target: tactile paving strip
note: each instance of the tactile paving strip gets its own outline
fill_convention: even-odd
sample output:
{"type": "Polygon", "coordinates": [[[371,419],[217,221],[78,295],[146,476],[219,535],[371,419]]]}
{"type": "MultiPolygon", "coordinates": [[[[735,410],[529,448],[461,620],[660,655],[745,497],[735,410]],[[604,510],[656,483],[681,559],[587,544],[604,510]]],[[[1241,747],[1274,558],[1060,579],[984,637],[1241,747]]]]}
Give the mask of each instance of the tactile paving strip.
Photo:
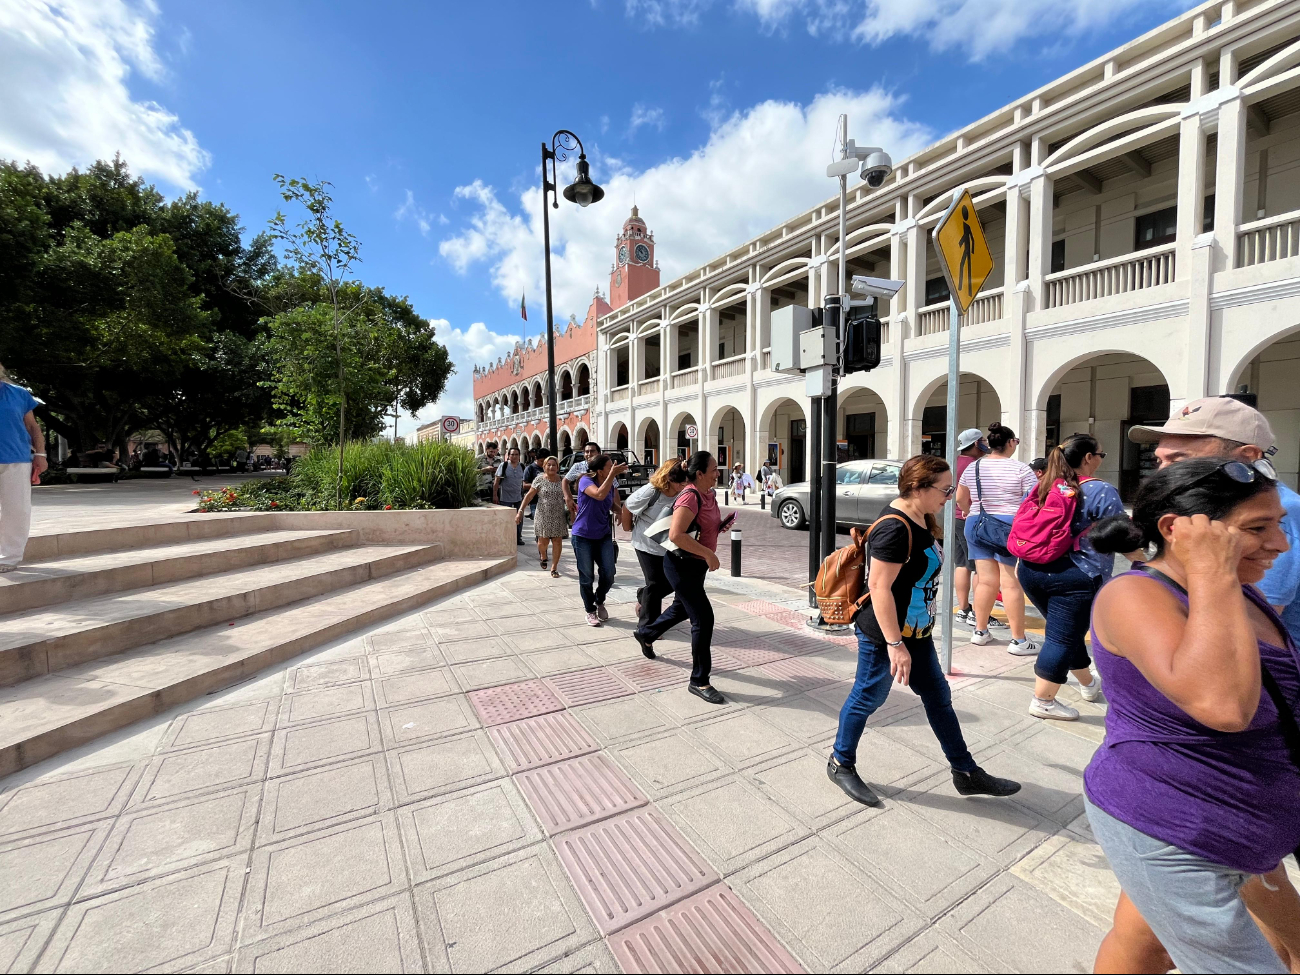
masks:
{"type": "Polygon", "coordinates": [[[467,696],[485,726],[495,725],[562,710],[565,705],[539,680],[528,680],[469,692],[467,696]]]}
{"type": "Polygon", "coordinates": [[[489,733],[508,771],[512,773],[547,765],[597,751],[600,746],[573,716],[563,710],[489,728],[489,733]]]}
{"type": "Polygon", "coordinates": [[[677,650],[664,655],[671,659],[682,660],[683,656],[688,666],[676,665],[660,660],[638,660],[614,665],[610,669],[618,674],[621,679],[639,691],[655,689],[688,681],[690,674],[689,664],[690,654],[689,649],[684,651],[677,650]]]}
{"type": "Polygon", "coordinates": [[[548,834],[553,836],[643,805],[648,801],[621,769],[604,754],[598,753],[519,773],[515,779],[548,834]]]}
{"type": "Polygon", "coordinates": [[[779,680],[786,685],[805,690],[831,683],[838,679],[834,674],[810,661],[800,658],[789,658],[761,666],[759,670],[766,675],[779,680]]]}
{"type": "Polygon", "coordinates": [[[545,679],[550,688],[563,700],[566,706],[573,707],[611,699],[632,694],[634,691],[606,668],[598,667],[589,669],[551,676],[545,679]]]}
{"type": "MultiPolygon", "coordinates": [[[[725,652],[727,656],[734,659],[738,665],[737,669],[759,666],[788,658],[791,654],[766,647],[754,646],[747,647],[728,647],[725,652]]],[[[729,669],[727,668],[719,668],[715,661],[715,669],[729,669]]]]}
{"type": "Polygon", "coordinates": [[[754,641],[755,645],[775,648],[787,656],[794,656],[825,651],[829,648],[827,640],[795,633],[787,635],[779,634],[771,634],[754,641]]]}
{"type": "Polygon", "coordinates": [[[767,616],[784,614],[791,611],[787,608],[764,600],[753,600],[735,604],[735,608],[753,615],[767,616]]]}
{"type": "Polygon", "coordinates": [[[555,837],[554,843],[563,866],[602,933],[607,935],[656,913],[719,880],[717,874],[656,809],[645,808],[555,837]]]}
{"type": "Polygon", "coordinates": [[[805,970],[728,887],[719,883],[666,910],[611,936],[609,942],[615,958],[626,973],[801,973],[805,970]]]}

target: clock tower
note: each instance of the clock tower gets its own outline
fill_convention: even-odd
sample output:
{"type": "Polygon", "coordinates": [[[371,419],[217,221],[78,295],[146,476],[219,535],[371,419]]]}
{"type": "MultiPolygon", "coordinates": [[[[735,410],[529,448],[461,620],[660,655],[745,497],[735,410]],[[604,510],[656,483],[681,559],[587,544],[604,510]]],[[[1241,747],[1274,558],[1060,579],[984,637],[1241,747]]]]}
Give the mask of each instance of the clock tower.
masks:
{"type": "Polygon", "coordinates": [[[660,283],[660,272],[654,258],[654,237],[648,230],[645,222],[639,215],[638,208],[634,205],[615,243],[615,261],[611,271],[609,294],[611,308],[616,309],[659,287],[660,283]]]}

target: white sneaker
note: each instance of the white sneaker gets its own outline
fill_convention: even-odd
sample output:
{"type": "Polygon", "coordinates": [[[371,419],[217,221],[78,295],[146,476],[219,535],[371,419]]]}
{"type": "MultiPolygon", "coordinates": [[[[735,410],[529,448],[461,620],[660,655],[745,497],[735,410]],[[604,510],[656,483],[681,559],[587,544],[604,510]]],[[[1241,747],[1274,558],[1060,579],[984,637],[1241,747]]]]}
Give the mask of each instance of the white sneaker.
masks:
{"type": "Polygon", "coordinates": [[[980,630],[976,629],[971,636],[970,643],[974,645],[981,646],[986,645],[992,642],[993,638],[988,630],[980,630]]]}
{"type": "Polygon", "coordinates": [[[1036,656],[1039,652],[1041,647],[1028,638],[1020,641],[1012,639],[1007,646],[1007,652],[1013,655],[1022,656],[1036,656]]]}
{"type": "Polygon", "coordinates": [[[1051,719],[1067,721],[1077,720],[1080,716],[1078,711],[1061,703],[1055,699],[1045,702],[1034,696],[1028,711],[1032,716],[1042,719],[1051,719]]]}
{"type": "Polygon", "coordinates": [[[1090,702],[1097,702],[1101,697],[1101,679],[1099,673],[1095,670],[1091,670],[1092,683],[1084,686],[1072,672],[1068,674],[1067,682],[1077,687],[1083,700],[1090,702]]]}

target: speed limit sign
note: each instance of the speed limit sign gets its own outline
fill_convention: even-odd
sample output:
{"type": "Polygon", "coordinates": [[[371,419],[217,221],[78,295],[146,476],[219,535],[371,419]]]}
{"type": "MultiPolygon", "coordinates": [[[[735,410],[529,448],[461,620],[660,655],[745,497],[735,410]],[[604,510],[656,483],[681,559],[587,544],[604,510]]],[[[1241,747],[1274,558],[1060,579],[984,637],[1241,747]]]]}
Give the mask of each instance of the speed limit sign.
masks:
{"type": "Polygon", "coordinates": [[[460,424],[459,418],[452,416],[447,416],[442,419],[441,424],[441,428],[444,433],[451,435],[459,432],[460,424]]]}
{"type": "Polygon", "coordinates": [[[689,440],[693,440],[698,439],[698,428],[695,424],[686,425],[685,432],[686,438],[689,440]]]}

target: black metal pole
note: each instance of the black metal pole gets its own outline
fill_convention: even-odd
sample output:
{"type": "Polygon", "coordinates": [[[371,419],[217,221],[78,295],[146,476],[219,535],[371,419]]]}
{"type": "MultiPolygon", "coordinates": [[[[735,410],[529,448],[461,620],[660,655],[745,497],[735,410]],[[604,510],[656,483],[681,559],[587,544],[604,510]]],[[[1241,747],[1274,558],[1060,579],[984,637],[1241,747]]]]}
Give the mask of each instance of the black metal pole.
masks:
{"type": "Polygon", "coordinates": [[[550,453],[558,459],[558,428],[555,377],[555,362],[552,297],[551,257],[549,235],[549,195],[557,186],[548,180],[546,170],[548,159],[554,159],[554,154],[542,143],[542,154],[544,247],[546,315],[548,408],[548,432],[550,453]]]}
{"type": "MultiPolygon", "coordinates": [[[[822,450],[821,505],[822,530],[821,541],[821,555],[822,561],[835,551],[837,546],[836,523],[837,415],[836,368],[832,364],[829,392],[820,402],[823,413],[821,426],[823,443],[822,450]]],[[[832,330],[836,358],[839,350],[840,296],[832,295],[825,298],[823,324],[832,330]]]]}
{"type": "Polygon", "coordinates": [[[731,565],[730,574],[734,577],[740,577],[742,574],[741,566],[742,550],[742,530],[738,528],[731,528],[731,565]]]}
{"type": "Polygon", "coordinates": [[[810,398],[809,437],[811,454],[809,466],[809,508],[808,515],[809,537],[808,592],[809,606],[817,608],[816,595],[810,584],[815,581],[821,563],[821,493],[820,489],[822,442],[821,432],[822,424],[822,412],[820,400],[810,398]]]}

